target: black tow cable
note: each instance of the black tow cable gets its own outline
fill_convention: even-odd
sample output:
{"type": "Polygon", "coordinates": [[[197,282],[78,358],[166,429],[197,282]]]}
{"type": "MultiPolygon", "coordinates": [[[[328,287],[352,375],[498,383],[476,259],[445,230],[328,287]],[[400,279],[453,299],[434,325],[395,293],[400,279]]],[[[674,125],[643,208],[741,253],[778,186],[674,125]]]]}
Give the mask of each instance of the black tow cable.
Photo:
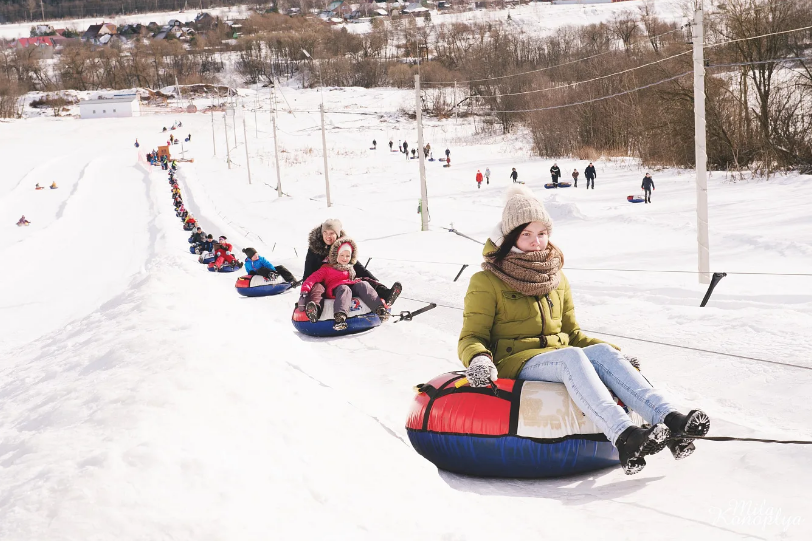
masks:
{"type": "Polygon", "coordinates": [[[715,441],[731,441],[752,442],[769,443],[784,444],[807,445],[812,445],[812,441],[798,440],[779,440],[771,439],[749,438],[743,438],[723,436],[683,436],[687,439],[715,441]]]}
{"type": "Polygon", "coordinates": [[[436,303],[431,303],[426,306],[414,311],[401,311],[399,315],[398,314],[399,319],[394,322],[395,323],[402,321],[410,321],[416,316],[426,312],[437,307],[436,303]]]}

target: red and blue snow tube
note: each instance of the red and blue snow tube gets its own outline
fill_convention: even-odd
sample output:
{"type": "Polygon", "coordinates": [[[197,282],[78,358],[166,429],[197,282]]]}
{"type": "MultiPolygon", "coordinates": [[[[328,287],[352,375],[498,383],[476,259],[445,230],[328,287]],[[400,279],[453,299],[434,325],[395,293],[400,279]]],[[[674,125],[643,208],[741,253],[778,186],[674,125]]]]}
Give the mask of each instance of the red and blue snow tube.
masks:
{"type": "MultiPolygon", "coordinates": [[[[479,477],[536,478],[565,476],[619,465],[618,451],[597,427],[574,403],[561,383],[500,379],[496,383],[496,388],[474,388],[467,385],[455,386],[465,378],[461,374],[445,373],[420,386],[407,418],[406,428],[411,442],[417,452],[443,470],[479,477]]],[[[642,419],[632,413],[633,420],[642,424],[642,419]]]]}
{"type": "Polygon", "coordinates": [[[280,294],[290,289],[291,285],[289,282],[281,281],[278,275],[272,279],[267,279],[259,275],[246,275],[238,278],[235,285],[237,292],[241,295],[248,297],[260,297],[280,294]]]}
{"type": "Polygon", "coordinates": [[[333,330],[334,318],[333,305],[335,299],[324,299],[322,312],[319,320],[311,323],[304,312],[295,307],[292,317],[292,322],[295,328],[300,332],[307,335],[317,337],[333,337],[363,332],[379,326],[381,322],[380,317],[358,298],[352,297],[346,320],[347,328],[343,330],[333,330]]]}
{"type": "Polygon", "coordinates": [[[643,196],[637,196],[629,195],[626,200],[632,203],[643,203],[645,200],[643,196]]]}

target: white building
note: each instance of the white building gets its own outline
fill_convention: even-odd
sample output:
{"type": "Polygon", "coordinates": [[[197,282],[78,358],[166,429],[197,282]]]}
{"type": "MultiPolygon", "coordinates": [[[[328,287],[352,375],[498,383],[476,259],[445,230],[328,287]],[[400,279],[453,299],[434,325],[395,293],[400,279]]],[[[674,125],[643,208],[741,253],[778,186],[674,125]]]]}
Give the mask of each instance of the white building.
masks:
{"type": "Polygon", "coordinates": [[[127,95],[118,95],[108,98],[79,101],[80,112],[81,119],[102,118],[114,118],[140,116],[140,102],[138,96],[134,94],[127,95]]]}

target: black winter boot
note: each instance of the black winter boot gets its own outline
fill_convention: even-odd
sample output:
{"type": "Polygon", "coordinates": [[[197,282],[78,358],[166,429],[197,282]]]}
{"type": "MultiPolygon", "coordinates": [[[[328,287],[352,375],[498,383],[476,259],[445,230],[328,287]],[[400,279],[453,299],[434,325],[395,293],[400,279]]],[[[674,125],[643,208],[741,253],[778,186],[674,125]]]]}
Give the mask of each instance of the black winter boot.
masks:
{"type": "Polygon", "coordinates": [[[346,329],[348,325],[347,325],[346,321],[347,317],[345,313],[341,312],[337,312],[334,317],[334,321],[333,329],[338,331],[346,329]]]}
{"type": "Polygon", "coordinates": [[[320,314],[320,309],[319,305],[312,301],[309,301],[305,307],[305,312],[310,322],[314,323],[318,321],[320,314]]]}
{"type": "Polygon", "coordinates": [[[400,295],[402,291],[402,286],[400,282],[395,282],[392,287],[392,288],[388,290],[386,295],[382,298],[386,302],[387,306],[391,307],[400,295]]]}
{"type": "Polygon", "coordinates": [[[687,436],[704,436],[709,432],[710,426],[710,421],[708,416],[702,410],[692,410],[686,415],[676,412],[671,412],[665,417],[664,422],[671,431],[673,436],[668,443],[668,447],[675,459],[679,460],[690,456],[695,450],[693,439],[687,436]]]}
{"type": "Polygon", "coordinates": [[[670,432],[667,426],[662,423],[648,428],[633,426],[626,429],[618,438],[615,444],[618,449],[622,468],[627,475],[632,475],[640,472],[645,467],[646,463],[643,457],[647,455],[653,455],[665,448],[670,432]]]}

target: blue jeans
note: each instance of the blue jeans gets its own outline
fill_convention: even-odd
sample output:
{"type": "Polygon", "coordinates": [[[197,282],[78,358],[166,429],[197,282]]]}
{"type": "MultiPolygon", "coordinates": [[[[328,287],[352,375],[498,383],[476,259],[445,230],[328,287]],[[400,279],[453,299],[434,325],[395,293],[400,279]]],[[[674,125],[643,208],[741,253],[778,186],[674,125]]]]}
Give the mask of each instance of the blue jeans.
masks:
{"type": "Polygon", "coordinates": [[[602,431],[613,444],[623,431],[634,424],[624,410],[616,404],[608,389],[612,391],[627,407],[636,412],[647,422],[653,425],[661,423],[667,414],[677,410],[616,350],[607,344],[596,344],[585,348],[569,347],[538,355],[525,362],[518,379],[536,381],[559,382],[565,385],[572,400],[602,431]]]}

